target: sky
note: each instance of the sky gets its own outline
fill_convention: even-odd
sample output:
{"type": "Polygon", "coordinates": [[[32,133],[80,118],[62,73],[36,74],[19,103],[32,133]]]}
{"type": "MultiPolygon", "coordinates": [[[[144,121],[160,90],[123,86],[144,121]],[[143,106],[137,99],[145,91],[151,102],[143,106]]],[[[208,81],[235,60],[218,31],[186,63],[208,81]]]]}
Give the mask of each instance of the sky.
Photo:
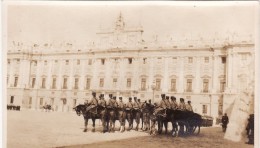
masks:
{"type": "Polygon", "coordinates": [[[24,5],[11,4],[7,6],[7,36],[8,42],[40,43],[63,42],[70,42],[80,44],[97,40],[95,33],[99,31],[100,27],[105,28],[113,27],[114,23],[121,12],[124,18],[126,25],[130,27],[135,26],[142,26],[144,30],[143,37],[145,41],[151,41],[156,34],[160,38],[169,38],[169,36],[175,39],[186,39],[195,40],[199,38],[210,39],[217,37],[224,38],[234,32],[241,36],[254,35],[256,18],[255,5],[234,5],[206,6],[197,4],[187,5],[141,5],[136,4],[132,5],[126,5],[122,4],[116,5],[90,5],[86,4],[80,5],[63,5],[57,4],[38,5],[37,3],[33,5],[24,5]]]}

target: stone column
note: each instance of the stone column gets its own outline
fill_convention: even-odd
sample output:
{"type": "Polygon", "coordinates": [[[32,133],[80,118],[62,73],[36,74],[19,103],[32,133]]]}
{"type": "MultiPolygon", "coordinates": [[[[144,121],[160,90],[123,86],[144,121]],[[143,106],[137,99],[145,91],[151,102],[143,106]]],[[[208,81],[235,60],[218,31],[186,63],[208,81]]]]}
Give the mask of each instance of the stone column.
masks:
{"type": "Polygon", "coordinates": [[[164,75],[162,83],[163,82],[162,92],[168,92],[169,77],[169,69],[168,71],[169,67],[169,57],[165,57],[164,60],[165,60],[164,63],[165,61],[164,66],[164,75]]]}
{"type": "Polygon", "coordinates": [[[218,73],[218,67],[219,57],[216,55],[213,56],[212,64],[213,66],[212,65],[213,70],[212,75],[212,91],[210,92],[215,93],[216,93],[219,87],[218,88],[219,84],[218,86],[219,83],[218,78],[219,71],[218,73]]]}

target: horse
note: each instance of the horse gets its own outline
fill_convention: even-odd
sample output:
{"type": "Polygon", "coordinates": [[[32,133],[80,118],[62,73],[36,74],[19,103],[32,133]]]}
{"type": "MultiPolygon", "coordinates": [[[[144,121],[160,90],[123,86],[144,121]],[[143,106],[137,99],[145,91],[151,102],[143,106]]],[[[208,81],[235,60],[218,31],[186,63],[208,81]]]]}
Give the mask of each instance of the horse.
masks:
{"type": "Polygon", "coordinates": [[[143,131],[151,130],[150,129],[150,117],[152,113],[153,109],[153,105],[150,104],[146,102],[145,101],[142,105],[142,109],[141,107],[142,113],[142,127],[143,131]],[[143,125],[144,123],[144,127],[143,129],[143,125]]]}
{"type": "Polygon", "coordinates": [[[92,132],[95,132],[95,120],[97,119],[101,119],[102,125],[103,130],[102,131],[103,133],[107,131],[105,130],[108,129],[108,124],[106,124],[107,122],[107,113],[106,108],[102,107],[103,106],[97,105],[97,106],[93,108],[88,111],[87,110],[87,105],[80,104],[73,108],[76,112],[77,115],[80,116],[82,114],[84,118],[85,123],[85,127],[83,131],[83,132],[87,132],[88,120],[91,119],[92,119],[92,132]]]}

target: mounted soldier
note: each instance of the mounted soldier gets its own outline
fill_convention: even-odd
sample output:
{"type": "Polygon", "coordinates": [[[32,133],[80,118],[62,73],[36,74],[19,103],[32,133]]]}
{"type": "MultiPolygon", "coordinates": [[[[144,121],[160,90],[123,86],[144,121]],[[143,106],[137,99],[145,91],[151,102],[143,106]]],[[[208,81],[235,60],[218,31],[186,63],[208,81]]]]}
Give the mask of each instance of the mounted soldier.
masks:
{"type": "Polygon", "coordinates": [[[186,106],[183,98],[180,98],[180,102],[178,108],[179,110],[184,111],[186,110],[186,106]]]}
{"type": "MultiPolygon", "coordinates": [[[[137,97],[134,97],[133,110],[134,108],[133,113],[133,117],[137,125],[136,126],[135,130],[138,131],[140,121],[141,111],[141,103],[139,98],[137,101],[137,97]]],[[[132,119],[132,123],[133,125],[133,121],[132,119]]]]}
{"type": "Polygon", "coordinates": [[[113,96],[111,95],[110,94],[110,99],[108,103],[109,120],[110,126],[110,131],[113,132],[114,132],[115,125],[116,115],[116,110],[118,106],[118,104],[116,100],[116,96],[111,97],[113,96]]]}
{"type": "Polygon", "coordinates": [[[122,97],[119,97],[118,108],[118,116],[120,124],[120,132],[124,132],[125,130],[125,120],[126,116],[125,109],[126,106],[122,100],[122,97]]]}
{"type": "Polygon", "coordinates": [[[106,129],[105,126],[106,128],[106,120],[107,122],[106,118],[107,114],[106,107],[107,106],[106,102],[104,98],[104,94],[100,94],[99,99],[100,97],[99,103],[98,101],[98,105],[102,107],[103,108],[101,112],[100,111],[101,118],[100,118],[102,122],[102,124],[103,130],[100,132],[105,133],[106,129]]]}
{"type": "Polygon", "coordinates": [[[96,97],[96,92],[92,92],[92,98],[88,104],[89,105],[86,110],[88,112],[93,109],[95,108],[94,114],[95,113],[97,113],[97,111],[98,99],[96,97]]]}
{"type": "Polygon", "coordinates": [[[158,106],[155,110],[155,114],[159,114],[157,113],[164,110],[167,108],[165,100],[165,94],[161,94],[161,96],[162,100],[160,102],[158,106]]]}
{"type": "Polygon", "coordinates": [[[171,96],[171,102],[170,100],[171,107],[174,111],[175,110],[178,108],[178,103],[177,105],[176,98],[173,96],[171,96]]]}
{"type": "Polygon", "coordinates": [[[188,101],[188,104],[186,106],[186,110],[192,112],[193,112],[193,109],[191,105],[191,101],[188,101]]]}
{"type": "Polygon", "coordinates": [[[126,105],[126,117],[129,124],[129,126],[128,130],[131,130],[133,128],[132,121],[132,114],[133,106],[132,99],[133,98],[129,97],[129,101],[126,105]]]}
{"type": "Polygon", "coordinates": [[[167,109],[171,109],[171,105],[169,100],[169,96],[166,96],[165,102],[166,106],[167,109]]]}

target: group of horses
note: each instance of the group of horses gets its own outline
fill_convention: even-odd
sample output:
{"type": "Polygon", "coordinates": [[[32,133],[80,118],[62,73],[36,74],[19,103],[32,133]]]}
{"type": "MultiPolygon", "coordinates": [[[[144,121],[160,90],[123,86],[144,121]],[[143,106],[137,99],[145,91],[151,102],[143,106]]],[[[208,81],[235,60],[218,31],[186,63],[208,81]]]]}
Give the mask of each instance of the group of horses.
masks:
{"type": "Polygon", "coordinates": [[[139,109],[120,109],[115,107],[113,108],[109,107],[105,107],[98,105],[90,109],[86,109],[90,106],[81,104],[80,104],[73,108],[78,116],[83,115],[85,124],[84,132],[87,132],[88,120],[92,118],[92,132],[95,132],[95,120],[100,118],[102,125],[102,133],[109,132],[115,132],[115,124],[116,120],[119,120],[120,126],[119,130],[122,132],[133,129],[133,122],[135,121],[136,125],[135,130],[139,130],[140,119],[142,121],[142,125],[141,129],[144,131],[149,131],[149,135],[160,134],[163,132],[163,125],[165,128],[165,134],[169,133],[168,132],[168,122],[172,123],[172,130],[171,132],[172,136],[182,136],[194,134],[200,134],[200,129],[202,122],[202,116],[196,113],[188,111],[183,111],[176,109],[175,110],[171,109],[155,110],[159,107],[145,102],[140,106],[143,106],[139,109]],[[125,128],[125,121],[128,121],[128,129],[125,128]],[[156,131],[156,124],[158,124],[158,127],[156,131]]]}
{"type": "Polygon", "coordinates": [[[46,112],[54,111],[54,110],[51,105],[47,104],[46,104],[42,106],[41,109],[46,112]]]}

